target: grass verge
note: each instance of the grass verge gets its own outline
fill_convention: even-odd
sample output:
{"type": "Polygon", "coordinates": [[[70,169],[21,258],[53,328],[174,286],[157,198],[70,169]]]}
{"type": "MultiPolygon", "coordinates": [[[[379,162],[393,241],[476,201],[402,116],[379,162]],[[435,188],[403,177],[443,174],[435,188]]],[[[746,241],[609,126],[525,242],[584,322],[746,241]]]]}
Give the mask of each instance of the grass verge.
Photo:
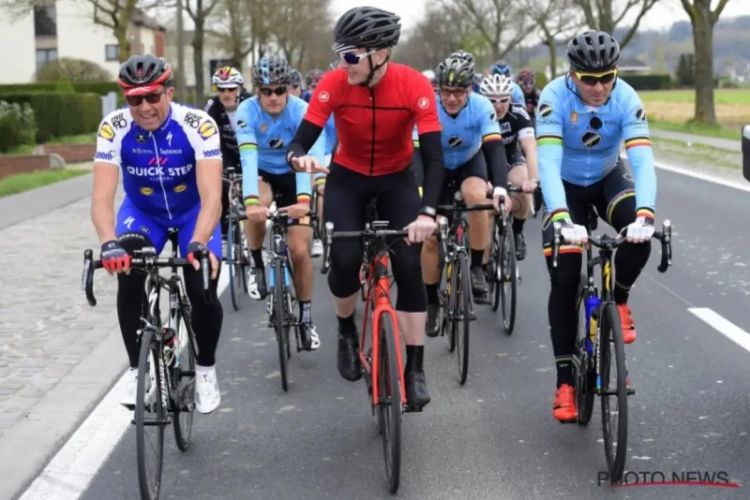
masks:
{"type": "Polygon", "coordinates": [[[656,161],[660,161],[674,166],[694,168],[712,173],[729,173],[733,175],[741,173],[742,165],[742,154],[697,143],[687,146],[685,142],[659,138],[652,138],[652,145],[656,161]]]}
{"type": "Polygon", "coordinates": [[[656,120],[649,118],[648,121],[650,127],[654,129],[676,132],[708,137],[739,141],[741,136],[741,127],[731,127],[722,126],[712,127],[704,125],[691,123],[675,123],[666,121],[656,120]]]}
{"type": "Polygon", "coordinates": [[[80,176],[91,172],[90,170],[69,168],[71,169],[36,171],[36,172],[13,175],[0,179],[0,197],[12,195],[80,176]]]}
{"type": "MultiPolygon", "coordinates": [[[[59,137],[49,141],[48,144],[54,144],[58,145],[69,144],[96,144],[96,132],[83,134],[59,137]]],[[[15,147],[8,151],[7,155],[27,155],[32,154],[33,151],[38,145],[24,144],[15,147]]]]}

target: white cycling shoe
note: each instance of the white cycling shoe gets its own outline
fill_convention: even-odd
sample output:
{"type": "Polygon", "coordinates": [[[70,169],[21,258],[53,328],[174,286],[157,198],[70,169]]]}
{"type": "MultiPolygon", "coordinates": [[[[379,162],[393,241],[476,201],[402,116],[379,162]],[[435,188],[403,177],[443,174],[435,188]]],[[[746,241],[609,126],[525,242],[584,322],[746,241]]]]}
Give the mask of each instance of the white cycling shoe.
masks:
{"type": "Polygon", "coordinates": [[[215,367],[204,367],[196,365],[195,405],[198,412],[204,414],[209,414],[216,410],[220,404],[221,400],[221,395],[217,378],[215,367]]]}

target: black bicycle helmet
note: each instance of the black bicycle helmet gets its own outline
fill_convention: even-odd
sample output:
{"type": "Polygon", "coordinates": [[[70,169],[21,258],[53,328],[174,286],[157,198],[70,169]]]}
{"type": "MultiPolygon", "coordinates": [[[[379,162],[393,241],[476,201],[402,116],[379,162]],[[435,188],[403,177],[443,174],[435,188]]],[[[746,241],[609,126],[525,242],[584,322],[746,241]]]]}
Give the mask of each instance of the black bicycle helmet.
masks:
{"type": "Polygon", "coordinates": [[[341,52],[361,48],[376,50],[392,47],[398,43],[401,31],[400,17],[390,12],[373,7],[355,7],[342,15],[335,25],[333,34],[334,42],[332,50],[336,52],[341,52]]]}
{"type": "Polygon", "coordinates": [[[456,87],[469,87],[473,84],[475,72],[475,63],[459,56],[452,55],[438,65],[435,71],[435,76],[437,84],[441,86],[456,87]]]}
{"type": "Polygon", "coordinates": [[[118,86],[124,89],[126,96],[131,92],[142,93],[147,93],[153,91],[153,87],[161,85],[166,86],[171,86],[173,75],[171,67],[164,58],[159,57],[149,54],[132,56],[121,65],[119,71],[117,81],[118,86]],[[136,88],[140,90],[135,91],[136,88]]]}
{"type": "Polygon", "coordinates": [[[603,31],[589,30],[575,36],[567,45],[567,57],[571,67],[576,71],[597,73],[604,72],[614,69],[618,64],[620,57],[620,47],[618,42],[609,34],[603,31]]]}
{"type": "Polygon", "coordinates": [[[294,86],[295,85],[301,85],[302,80],[302,76],[300,72],[296,69],[291,69],[289,75],[289,84],[294,86]]]}
{"type": "Polygon", "coordinates": [[[290,80],[290,73],[291,69],[286,59],[279,56],[268,56],[260,59],[253,68],[253,80],[256,85],[288,84],[290,80]]]}
{"type": "Polygon", "coordinates": [[[459,50],[454,52],[448,57],[457,57],[465,60],[469,62],[474,63],[475,61],[474,56],[470,53],[463,50],[459,50]]]}

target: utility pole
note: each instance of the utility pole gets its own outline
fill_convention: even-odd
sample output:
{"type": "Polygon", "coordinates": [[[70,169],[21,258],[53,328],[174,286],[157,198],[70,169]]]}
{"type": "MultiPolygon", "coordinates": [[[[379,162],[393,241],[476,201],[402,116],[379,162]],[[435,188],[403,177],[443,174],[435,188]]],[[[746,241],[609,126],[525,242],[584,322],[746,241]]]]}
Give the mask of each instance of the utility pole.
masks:
{"type": "Polygon", "coordinates": [[[177,0],[177,69],[176,73],[177,85],[177,102],[185,102],[186,95],[185,82],[184,77],[185,73],[184,69],[185,55],[183,40],[184,36],[183,9],[183,0],[177,0]]]}

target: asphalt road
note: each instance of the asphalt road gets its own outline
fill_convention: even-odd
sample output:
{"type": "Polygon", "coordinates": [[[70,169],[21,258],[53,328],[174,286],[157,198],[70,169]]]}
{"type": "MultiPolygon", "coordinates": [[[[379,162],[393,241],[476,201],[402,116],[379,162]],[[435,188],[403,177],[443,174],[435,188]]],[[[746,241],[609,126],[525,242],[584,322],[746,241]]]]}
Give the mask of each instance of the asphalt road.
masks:
{"type": "MultiPolygon", "coordinates": [[[[472,499],[627,498],[632,499],[747,498],[750,485],[750,390],[750,354],[687,310],[693,307],[707,307],[744,329],[750,329],[747,308],[750,280],[747,256],[747,193],[660,170],[658,217],[670,217],[675,225],[674,265],[665,276],[657,272],[658,246],[630,299],[638,331],[638,342],[628,347],[630,379],[638,393],[631,397],[627,470],[661,472],[670,480],[673,472],[725,473],[728,481],[740,483],[741,488],[663,486],[614,489],[597,485],[598,472],[606,470],[599,409],[587,428],[556,423],[551,414],[555,375],[547,324],[548,278],[540,247],[540,220],[531,219],[527,225],[528,258],[521,263],[519,318],[512,337],[500,332],[498,317],[482,306],[472,327],[470,375],[464,388],[457,383],[455,356],[448,353],[446,338],[427,339],[426,370],[433,400],[423,413],[404,415],[402,484],[398,496],[403,499],[472,499]]],[[[193,448],[182,455],[168,432],[162,498],[199,499],[389,499],[385,483],[381,443],[367,402],[364,382],[350,383],[340,378],[335,366],[336,345],[335,322],[325,278],[316,272],[314,316],[324,342],[319,352],[294,354],[290,366],[292,382],[288,394],[281,391],[275,340],[266,323],[264,304],[247,302],[238,314],[232,311],[227,292],[223,297],[225,320],[218,356],[218,370],[223,396],[221,408],[210,416],[195,415],[193,448]]],[[[134,428],[129,429],[105,461],[81,498],[96,500],[137,498],[137,481],[134,428]]],[[[122,409],[123,420],[132,416],[122,409]]]]}

